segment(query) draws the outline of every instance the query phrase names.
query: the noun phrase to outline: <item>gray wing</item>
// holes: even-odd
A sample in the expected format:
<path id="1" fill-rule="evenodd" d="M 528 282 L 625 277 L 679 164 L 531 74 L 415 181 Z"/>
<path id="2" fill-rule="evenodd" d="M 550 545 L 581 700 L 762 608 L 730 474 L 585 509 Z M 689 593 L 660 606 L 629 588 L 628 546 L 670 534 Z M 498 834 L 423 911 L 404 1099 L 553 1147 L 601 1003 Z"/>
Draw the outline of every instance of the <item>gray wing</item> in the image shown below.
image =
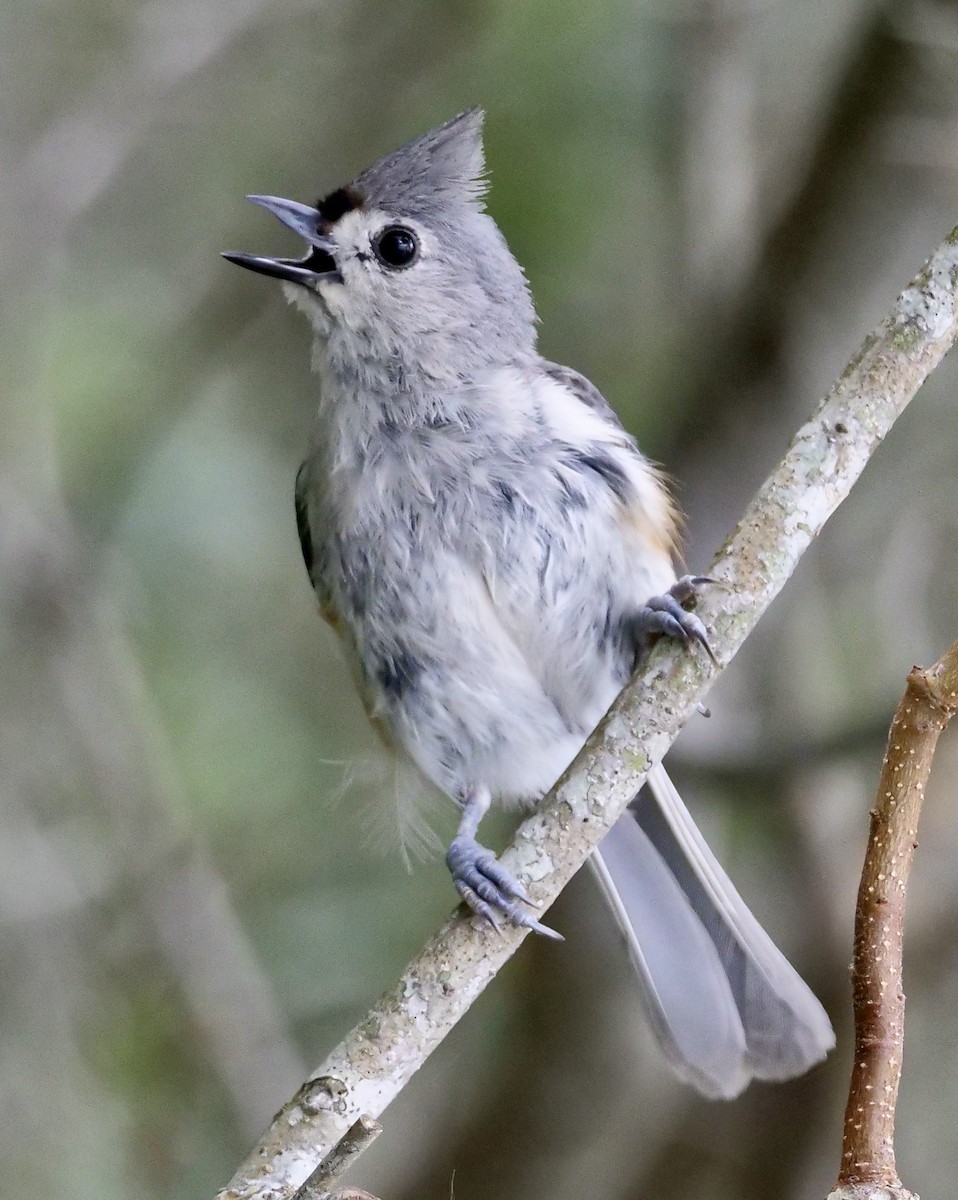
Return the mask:
<path id="1" fill-rule="evenodd" d="M 545 373 L 572 393 L 586 406 L 600 413 L 617 427 L 622 428 L 620 420 L 612 407 L 594 384 L 584 376 L 571 368 L 542 359 L 541 365 Z"/>
<path id="2" fill-rule="evenodd" d="M 318 598 L 322 615 L 334 627 L 338 625 L 338 617 L 334 609 L 332 592 L 327 579 L 327 563 L 321 541 L 314 538 L 310 518 L 309 494 L 310 480 L 310 460 L 300 466 L 296 476 L 294 491 L 294 501 L 297 529 L 303 558 L 307 573 Z"/>
<path id="3" fill-rule="evenodd" d="M 294 492 L 294 500 L 297 529 L 302 553 L 307 573 L 312 581 L 315 556 L 311 530 L 309 522 L 308 506 L 306 494 L 306 477 L 308 464 L 304 462 L 297 471 Z"/>
<path id="4" fill-rule="evenodd" d="M 662 766 L 649 773 L 648 794 L 616 824 L 600 845 L 601 860 L 592 864 L 626 936 L 656 1035 L 677 1073 L 710 1097 L 732 1098 L 753 1078 L 781 1080 L 800 1075 L 825 1056 L 834 1044 L 833 1030 L 819 1002 L 753 916 L 708 847 Z"/>

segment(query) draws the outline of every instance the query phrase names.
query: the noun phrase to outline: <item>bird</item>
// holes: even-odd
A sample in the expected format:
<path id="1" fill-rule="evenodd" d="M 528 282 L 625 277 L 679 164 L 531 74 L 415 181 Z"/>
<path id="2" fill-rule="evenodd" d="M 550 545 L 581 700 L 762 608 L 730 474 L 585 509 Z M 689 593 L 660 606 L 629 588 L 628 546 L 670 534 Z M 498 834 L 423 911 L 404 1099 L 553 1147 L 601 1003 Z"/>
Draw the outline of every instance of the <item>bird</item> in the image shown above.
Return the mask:
<path id="1" fill-rule="evenodd" d="M 314 334 L 313 364 L 319 380 L 309 451 L 295 478 L 295 515 L 305 566 L 323 614 L 345 649 L 368 717 L 398 761 L 455 802 L 461 817 L 446 858 L 457 893 L 475 915 L 496 927 L 511 921 L 547 936 L 559 936 L 536 917 L 524 886 L 477 838 L 479 824 L 492 804 L 534 805 L 558 779 L 655 641 L 665 636 L 711 655 L 707 630 L 690 607 L 706 577 L 675 574 L 679 517 L 661 470 L 644 456 L 599 390 L 583 375 L 538 354 L 536 315 L 527 280 L 485 204 L 487 185 L 480 109 L 473 108 L 406 143 L 311 205 L 263 193 L 247 197 L 305 240 L 306 254 L 294 259 L 224 251 L 227 261 L 280 281 L 287 298 L 306 314 Z M 753 1079 L 784 1080 L 804 1073 L 830 1051 L 835 1039 L 824 1008 L 749 910 L 702 836 L 660 764 L 590 860 L 631 955 L 654 1034 L 676 1074 L 707 1097 L 732 1099 Z"/>

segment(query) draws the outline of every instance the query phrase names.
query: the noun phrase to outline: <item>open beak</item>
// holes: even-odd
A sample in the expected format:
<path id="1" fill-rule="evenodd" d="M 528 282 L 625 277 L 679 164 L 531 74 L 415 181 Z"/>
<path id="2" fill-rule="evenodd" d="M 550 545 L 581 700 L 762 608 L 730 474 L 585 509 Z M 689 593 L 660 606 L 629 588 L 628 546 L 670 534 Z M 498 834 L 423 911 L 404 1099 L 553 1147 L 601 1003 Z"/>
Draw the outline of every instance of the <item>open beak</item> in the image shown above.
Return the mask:
<path id="1" fill-rule="evenodd" d="M 282 198 L 262 195 L 251 195 L 246 198 L 269 211 L 288 227 L 305 239 L 310 245 L 310 252 L 302 259 L 274 258 L 231 252 L 222 252 L 222 256 L 235 264 L 265 275 L 300 284 L 314 289 L 320 279 L 342 283 L 342 278 L 333 256 L 334 242 L 321 231 L 322 218 L 317 209 Z"/>

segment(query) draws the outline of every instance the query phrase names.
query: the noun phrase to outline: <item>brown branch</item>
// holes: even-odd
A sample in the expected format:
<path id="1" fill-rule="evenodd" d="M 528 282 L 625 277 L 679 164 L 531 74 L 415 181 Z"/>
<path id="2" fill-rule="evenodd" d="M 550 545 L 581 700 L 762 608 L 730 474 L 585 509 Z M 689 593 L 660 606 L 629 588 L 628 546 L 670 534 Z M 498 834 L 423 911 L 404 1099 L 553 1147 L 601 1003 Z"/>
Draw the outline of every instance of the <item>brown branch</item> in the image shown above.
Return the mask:
<path id="1" fill-rule="evenodd" d="M 382 1133 L 383 1126 L 368 1116 L 360 1116 L 296 1192 L 291 1200 L 377 1200 L 373 1196 L 359 1189 L 351 1188 L 338 1189 L 335 1185 L 360 1154 Z"/>
<path id="2" fill-rule="evenodd" d="M 907 882 L 917 842 L 919 816 L 938 738 L 958 707 L 958 642 L 930 669 L 913 668 L 892 724 L 879 784 L 876 807 L 872 810 L 868 845 L 857 902 L 852 976 L 855 1025 L 855 1055 L 844 1125 L 842 1160 L 835 1200 L 908 1200 L 911 1196 L 898 1179 L 894 1148 L 894 1124 L 903 1050 L 905 998 L 902 989 L 902 949 Z"/>

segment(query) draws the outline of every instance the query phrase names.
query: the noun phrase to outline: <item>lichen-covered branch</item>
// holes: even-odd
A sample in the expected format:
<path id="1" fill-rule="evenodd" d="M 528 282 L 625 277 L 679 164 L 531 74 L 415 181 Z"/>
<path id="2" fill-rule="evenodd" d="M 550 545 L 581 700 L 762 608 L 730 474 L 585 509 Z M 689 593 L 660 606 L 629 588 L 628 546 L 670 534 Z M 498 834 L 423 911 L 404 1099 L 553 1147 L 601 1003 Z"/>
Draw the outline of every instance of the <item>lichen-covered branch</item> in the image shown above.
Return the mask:
<path id="1" fill-rule="evenodd" d="M 958 707 L 958 642 L 930 669 L 913 668 L 892 723 L 871 822 L 856 911 L 852 981 L 855 1023 L 855 1055 L 844 1126 L 842 1158 L 837 1189 L 829 1200 L 912 1200 L 898 1178 L 894 1147 L 894 1125 L 904 1039 L 904 994 L 902 988 L 903 933 L 907 882 L 917 841 L 918 820 L 938 738 Z"/>
<path id="2" fill-rule="evenodd" d="M 708 571 L 720 585 L 707 590 L 699 608 L 720 663 L 727 664 L 791 574 L 805 550 L 852 487 L 879 443 L 958 335 L 958 234 L 955 230 L 900 297 L 891 315 L 866 341 L 809 422 L 799 430 L 783 461 L 767 480 Z M 378 1117 L 525 939 L 526 931 L 512 926 L 500 935 L 458 912 L 444 924 L 391 988 L 284 1107 L 221 1195 L 221 1200 L 287 1200 L 361 1113 Z M 542 907 L 548 907 L 638 791 L 650 767 L 661 759 L 709 688 L 716 672 L 705 656 L 662 645 L 624 691 L 550 795 L 520 827 L 504 859 Z"/>

